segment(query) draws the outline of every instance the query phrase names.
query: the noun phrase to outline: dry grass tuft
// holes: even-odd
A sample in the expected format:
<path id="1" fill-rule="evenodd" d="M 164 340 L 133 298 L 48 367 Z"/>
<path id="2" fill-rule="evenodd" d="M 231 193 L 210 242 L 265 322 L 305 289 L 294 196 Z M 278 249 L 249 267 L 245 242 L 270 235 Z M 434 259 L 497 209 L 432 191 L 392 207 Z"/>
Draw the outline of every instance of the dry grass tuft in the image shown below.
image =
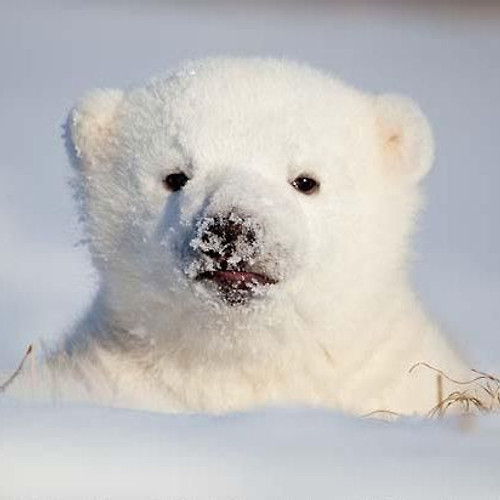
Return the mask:
<path id="1" fill-rule="evenodd" d="M 409 374 L 421 367 L 435 372 L 437 388 L 437 404 L 429 410 L 426 416 L 430 418 L 442 418 L 448 411 L 458 409 L 458 413 L 463 419 L 464 428 L 470 428 L 472 417 L 478 414 L 483 414 L 500 409 L 500 378 L 475 369 L 470 369 L 475 376 L 468 380 L 458 380 L 454 379 L 441 370 L 425 362 L 420 362 L 410 367 Z M 379 418 L 389 422 L 395 420 L 404 415 L 390 410 L 381 409 L 362 415 L 366 417 Z M 443 381 L 445 379 L 463 388 L 463 390 L 455 390 L 445 396 Z"/>
<path id="2" fill-rule="evenodd" d="M 4 392 L 13 382 L 19 375 L 23 369 L 24 365 L 26 361 L 33 351 L 33 346 L 34 345 L 30 344 L 27 349 L 21 361 L 15 371 L 11 375 L 4 383 L 0 384 L 0 393 Z"/>
<path id="3" fill-rule="evenodd" d="M 441 370 L 427 363 L 421 362 L 411 367 L 409 371 L 411 373 L 416 369 L 421 367 L 429 369 L 436 373 L 436 378 L 438 386 L 438 402 L 428 413 L 428 417 L 442 417 L 449 410 L 458 406 L 461 415 L 472 415 L 476 413 L 488 413 L 496 408 L 500 408 L 500 379 L 490 374 L 474 369 L 470 370 L 476 375 L 468 380 L 458 380 L 454 379 Z M 464 390 L 455 390 L 444 397 L 443 388 L 443 378 L 457 385 L 464 387 Z"/>

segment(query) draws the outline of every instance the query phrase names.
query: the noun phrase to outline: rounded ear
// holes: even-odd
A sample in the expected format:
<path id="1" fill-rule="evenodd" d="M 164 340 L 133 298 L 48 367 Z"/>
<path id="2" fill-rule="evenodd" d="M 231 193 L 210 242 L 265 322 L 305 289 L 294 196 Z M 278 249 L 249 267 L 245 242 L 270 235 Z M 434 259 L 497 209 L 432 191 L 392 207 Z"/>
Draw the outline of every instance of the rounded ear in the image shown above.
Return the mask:
<path id="1" fill-rule="evenodd" d="M 420 181 L 431 168 L 434 157 L 434 144 L 432 132 L 429 124 L 423 113 L 415 102 L 405 97 L 394 95 L 382 95 L 375 98 L 377 134 L 381 144 L 384 168 L 396 175 L 401 175 L 414 182 Z"/>
<path id="2" fill-rule="evenodd" d="M 66 123 L 65 132 L 66 146 L 69 154 L 74 163 L 85 168 L 91 168 L 105 158 L 108 145 L 114 129 L 114 118 L 118 107 L 123 98 L 123 91 L 115 89 L 96 89 L 85 95 L 70 112 Z"/>

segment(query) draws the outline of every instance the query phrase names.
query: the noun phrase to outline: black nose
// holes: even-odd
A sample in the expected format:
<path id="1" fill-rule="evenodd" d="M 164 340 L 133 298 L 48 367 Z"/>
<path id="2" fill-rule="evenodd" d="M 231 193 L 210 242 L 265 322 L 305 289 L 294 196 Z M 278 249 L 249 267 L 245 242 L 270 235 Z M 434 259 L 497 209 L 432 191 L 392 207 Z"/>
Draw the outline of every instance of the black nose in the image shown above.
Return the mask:
<path id="1" fill-rule="evenodd" d="M 216 216 L 205 219 L 202 225 L 203 230 L 200 236 L 203 243 L 199 248 L 204 254 L 221 263 L 225 261 L 235 254 L 239 254 L 248 256 L 253 253 L 252 249 L 255 245 L 256 241 L 256 233 L 251 221 L 233 212 L 223 216 Z"/>

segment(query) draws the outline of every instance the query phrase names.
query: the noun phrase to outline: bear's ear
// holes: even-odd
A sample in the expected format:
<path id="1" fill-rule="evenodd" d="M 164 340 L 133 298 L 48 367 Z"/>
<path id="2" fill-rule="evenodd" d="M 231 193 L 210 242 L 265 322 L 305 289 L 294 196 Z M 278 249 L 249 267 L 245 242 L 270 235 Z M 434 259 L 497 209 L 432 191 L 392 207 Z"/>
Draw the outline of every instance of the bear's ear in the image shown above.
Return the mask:
<path id="1" fill-rule="evenodd" d="M 123 91 L 115 89 L 96 89 L 85 95 L 70 112 L 66 124 L 65 136 L 67 149 L 70 156 L 76 164 L 87 169 L 99 164 L 104 160 L 109 142 L 114 130 L 114 118 L 118 107 L 123 98 Z"/>
<path id="2" fill-rule="evenodd" d="M 434 144 L 432 132 L 429 123 L 416 103 L 405 97 L 394 95 L 379 95 L 375 99 L 377 134 L 381 145 L 384 168 L 396 175 L 400 175 L 414 182 L 420 181 L 431 168 L 434 157 Z"/>

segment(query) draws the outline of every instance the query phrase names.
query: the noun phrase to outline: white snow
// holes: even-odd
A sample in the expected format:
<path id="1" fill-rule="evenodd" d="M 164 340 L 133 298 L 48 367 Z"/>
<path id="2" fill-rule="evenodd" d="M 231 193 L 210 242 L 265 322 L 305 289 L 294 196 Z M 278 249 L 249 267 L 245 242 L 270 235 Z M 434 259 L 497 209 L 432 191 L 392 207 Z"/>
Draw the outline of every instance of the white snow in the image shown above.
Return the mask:
<path id="1" fill-rule="evenodd" d="M 478 499 L 497 498 L 500 491 L 498 461 L 500 446 L 500 419 L 483 418 L 465 432 L 456 420 L 445 422 L 408 420 L 393 424 L 377 421 L 359 420 L 325 411 L 301 410 L 270 410 L 254 413 L 219 416 L 196 415 L 178 416 L 82 407 L 23 407 L 6 401 L 0 405 L 0 468 L 2 475 L 0 494 L 1 498 L 38 498 L 63 499 L 114 498 L 285 499 L 323 498 L 362 499 Z"/>
<path id="2" fill-rule="evenodd" d="M 391 10 L 346 12 L 325 6 L 242 10 L 152 3 L 143 8 L 129 4 L 5 2 L 0 6 L 0 60 L 3 74 L 0 89 L 0 371 L 13 369 L 30 341 L 40 336 L 54 338 L 81 313 L 96 288 L 86 250 L 73 244 L 79 239 L 70 192 L 66 184 L 68 169 L 59 129 L 70 106 L 85 90 L 97 86 L 117 87 L 136 82 L 174 66 L 181 60 L 220 53 L 283 56 L 304 60 L 327 69 L 364 88 L 407 93 L 421 103 L 435 130 L 438 149 L 437 165 L 427 183 L 429 206 L 418 241 L 419 258 L 414 275 L 425 300 L 479 369 L 500 372 L 499 354 L 500 295 L 499 166 L 498 130 L 500 74 L 500 13 L 493 10 L 484 16 L 452 16 L 450 12 L 420 11 L 414 14 Z M 403 499 L 420 498 L 500 498 L 500 419 L 494 416 L 477 419 L 467 431 L 458 420 L 430 421 L 408 419 L 394 423 L 357 419 L 325 411 L 298 409 L 278 409 L 224 416 L 158 414 L 76 406 L 45 406 L 21 404 L 0 396 L 0 498 L 149 498 L 188 499 L 281 498 Z"/>

